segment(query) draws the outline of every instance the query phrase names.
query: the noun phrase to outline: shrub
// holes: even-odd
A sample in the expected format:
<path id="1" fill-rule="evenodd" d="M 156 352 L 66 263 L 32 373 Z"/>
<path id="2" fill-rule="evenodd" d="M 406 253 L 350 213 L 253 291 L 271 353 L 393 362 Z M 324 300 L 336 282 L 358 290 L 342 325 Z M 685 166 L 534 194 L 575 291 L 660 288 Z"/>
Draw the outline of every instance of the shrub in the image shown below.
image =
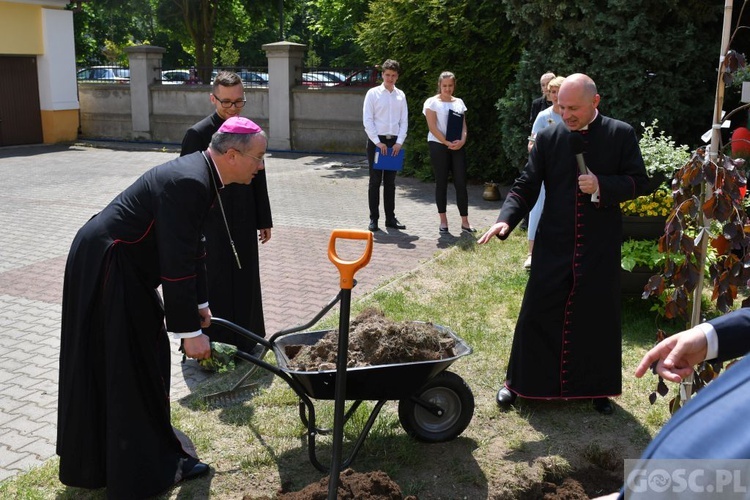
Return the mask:
<path id="1" fill-rule="evenodd" d="M 640 124 L 645 127 L 639 144 L 648 175 L 652 178 L 654 191 L 650 194 L 646 195 L 621 203 L 621 210 L 624 215 L 647 216 L 666 216 L 671 212 L 673 205 L 670 182 L 676 172 L 690 157 L 689 147 L 685 145 L 678 145 L 662 130 L 656 133 L 658 126 L 658 120 L 654 119 L 650 125 Z"/>

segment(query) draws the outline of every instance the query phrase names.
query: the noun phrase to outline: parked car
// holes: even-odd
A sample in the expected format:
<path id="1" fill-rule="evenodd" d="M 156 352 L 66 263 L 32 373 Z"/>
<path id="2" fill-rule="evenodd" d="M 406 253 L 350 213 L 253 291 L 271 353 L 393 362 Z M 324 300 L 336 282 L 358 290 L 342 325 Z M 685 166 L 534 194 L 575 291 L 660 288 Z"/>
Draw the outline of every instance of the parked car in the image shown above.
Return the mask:
<path id="1" fill-rule="evenodd" d="M 324 72 L 306 72 L 302 74 L 302 85 L 316 87 L 332 86 L 337 84 L 337 80 L 333 77 L 329 75 Z"/>
<path id="2" fill-rule="evenodd" d="M 336 84 L 338 86 L 358 86 L 373 87 L 379 85 L 382 80 L 379 68 L 375 67 L 371 67 L 369 68 L 361 69 L 353 72 L 346 77 L 344 81 Z"/>
<path id="3" fill-rule="evenodd" d="M 237 72 L 243 82 L 243 86 L 248 87 L 267 87 L 268 85 L 269 78 L 267 73 L 245 70 L 241 70 Z"/>
<path id="4" fill-rule="evenodd" d="M 184 69 L 177 69 L 173 70 L 166 70 L 161 72 L 162 84 L 183 84 L 187 83 L 191 81 L 191 74 L 190 70 Z"/>
<path id="5" fill-rule="evenodd" d="M 129 69 L 117 66 L 94 66 L 82 69 L 77 72 L 77 81 L 87 83 L 114 83 L 129 84 L 130 78 Z"/>
<path id="6" fill-rule="evenodd" d="M 346 80 L 346 75 L 340 72 L 331 70 L 319 70 L 318 73 L 325 75 L 329 78 L 334 82 L 338 84 Z"/>

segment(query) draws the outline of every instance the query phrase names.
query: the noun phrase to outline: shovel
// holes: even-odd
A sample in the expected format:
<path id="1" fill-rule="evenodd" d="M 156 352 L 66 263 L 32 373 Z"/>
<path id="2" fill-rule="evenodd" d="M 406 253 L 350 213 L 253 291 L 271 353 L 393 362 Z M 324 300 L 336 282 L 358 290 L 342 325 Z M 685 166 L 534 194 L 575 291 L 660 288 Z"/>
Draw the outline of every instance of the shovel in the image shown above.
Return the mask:
<path id="1" fill-rule="evenodd" d="M 351 291 L 354 285 L 354 276 L 357 271 L 368 264 L 372 255 L 373 237 L 372 232 L 363 230 L 350 230 L 334 229 L 329 240 L 328 257 L 339 270 L 341 294 L 339 330 L 336 370 L 334 418 L 332 452 L 328 496 L 328 500 L 336 500 L 339 482 L 345 417 L 346 376 L 351 297 Z M 363 240 L 367 241 L 365 250 L 359 259 L 352 261 L 343 261 L 336 252 L 336 239 Z"/>

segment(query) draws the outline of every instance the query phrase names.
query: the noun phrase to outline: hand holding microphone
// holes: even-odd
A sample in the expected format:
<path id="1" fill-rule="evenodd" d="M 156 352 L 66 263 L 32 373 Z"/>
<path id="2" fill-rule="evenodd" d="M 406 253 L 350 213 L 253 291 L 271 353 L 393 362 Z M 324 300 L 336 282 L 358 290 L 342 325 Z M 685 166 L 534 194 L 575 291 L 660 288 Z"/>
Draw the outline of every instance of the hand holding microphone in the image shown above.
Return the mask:
<path id="1" fill-rule="evenodd" d="M 580 134 L 576 132 L 572 132 L 569 137 L 569 143 L 573 152 L 575 155 L 578 166 L 579 172 L 582 175 L 586 175 L 589 173 L 584 160 L 583 154 L 585 147 L 583 138 Z"/>
<path id="2" fill-rule="evenodd" d="M 579 187 L 583 193 L 592 194 L 591 201 L 594 202 L 599 201 L 599 197 L 597 193 L 599 189 L 598 179 L 595 175 L 591 174 L 585 164 L 583 153 L 585 148 L 585 144 L 582 136 L 576 132 L 572 132 L 569 137 L 570 145 L 572 150 L 575 155 L 580 175 L 578 179 Z"/>

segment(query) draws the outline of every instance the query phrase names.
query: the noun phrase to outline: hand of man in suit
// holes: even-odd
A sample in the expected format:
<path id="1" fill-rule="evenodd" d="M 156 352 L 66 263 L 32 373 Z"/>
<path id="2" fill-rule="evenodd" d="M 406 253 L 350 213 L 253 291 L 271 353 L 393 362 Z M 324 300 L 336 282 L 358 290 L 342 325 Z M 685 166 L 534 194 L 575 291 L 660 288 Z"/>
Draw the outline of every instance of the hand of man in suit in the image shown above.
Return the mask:
<path id="1" fill-rule="evenodd" d="M 636 369 L 635 374 L 638 378 L 642 377 L 653 363 L 656 362 L 656 371 L 663 379 L 675 382 L 680 382 L 689 375 L 693 373 L 693 366 L 705 360 L 707 352 L 707 341 L 705 333 L 700 328 L 693 328 L 673 335 L 663 340 L 646 353 Z"/>

